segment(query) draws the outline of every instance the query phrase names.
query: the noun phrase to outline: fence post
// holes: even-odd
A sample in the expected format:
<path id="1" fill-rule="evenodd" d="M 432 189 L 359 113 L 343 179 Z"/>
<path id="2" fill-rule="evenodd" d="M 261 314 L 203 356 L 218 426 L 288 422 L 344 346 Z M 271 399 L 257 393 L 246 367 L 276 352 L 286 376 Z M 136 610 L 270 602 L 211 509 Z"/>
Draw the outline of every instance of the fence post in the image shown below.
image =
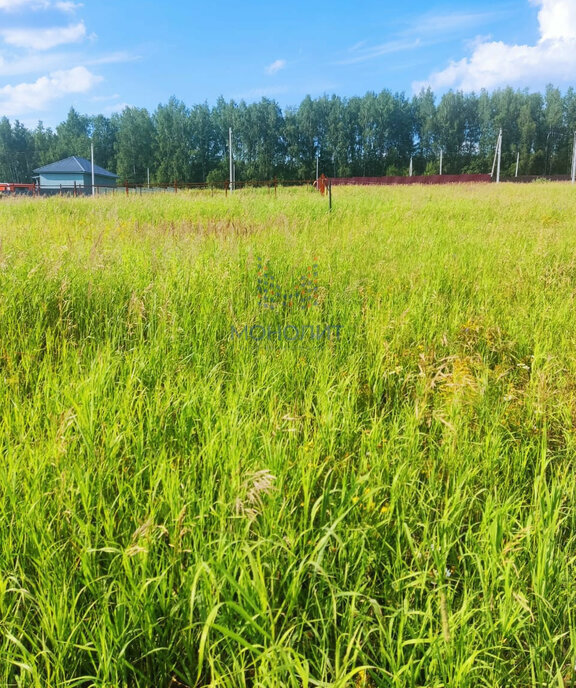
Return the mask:
<path id="1" fill-rule="evenodd" d="M 178 190 L 178 185 L 176 180 L 174 180 L 174 190 L 176 194 Z"/>
<path id="2" fill-rule="evenodd" d="M 127 197 L 129 194 L 128 185 L 126 179 L 124 183 L 125 185 L 125 190 Z"/>

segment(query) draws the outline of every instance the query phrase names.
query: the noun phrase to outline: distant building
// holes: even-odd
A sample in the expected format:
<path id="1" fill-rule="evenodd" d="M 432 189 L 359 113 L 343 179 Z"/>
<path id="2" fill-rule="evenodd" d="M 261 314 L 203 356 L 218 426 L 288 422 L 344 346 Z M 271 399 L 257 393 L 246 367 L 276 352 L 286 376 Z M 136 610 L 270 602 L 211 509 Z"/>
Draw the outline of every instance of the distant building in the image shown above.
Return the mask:
<path id="1" fill-rule="evenodd" d="M 55 192 L 61 191 L 71 192 L 76 188 L 78 192 L 92 194 L 92 166 L 90 161 L 84 158 L 76 156 L 70 157 L 34 170 L 36 182 L 40 191 Z M 94 169 L 94 181 L 95 187 L 116 187 L 117 175 L 110 172 L 95 164 Z"/>

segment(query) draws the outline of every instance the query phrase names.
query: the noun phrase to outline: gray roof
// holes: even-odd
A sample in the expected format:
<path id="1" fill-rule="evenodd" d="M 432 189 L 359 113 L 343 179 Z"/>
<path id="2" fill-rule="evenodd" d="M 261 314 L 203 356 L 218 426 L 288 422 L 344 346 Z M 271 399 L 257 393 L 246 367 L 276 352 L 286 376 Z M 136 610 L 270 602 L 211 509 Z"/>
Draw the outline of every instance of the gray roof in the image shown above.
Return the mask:
<path id="1" fill-rule="evenodd" d="M 45 174 L 53 174 L 84 173 L 91 174 L 92 170 L 92 166 L 90 161 L 84 158 L 75 156 L 70 157 L 33 170 L 34 173 Z M 95 175 L 117 178 L 119 176 L 114 174 L 95 164 L 94 165 L 94 171 Z"/>

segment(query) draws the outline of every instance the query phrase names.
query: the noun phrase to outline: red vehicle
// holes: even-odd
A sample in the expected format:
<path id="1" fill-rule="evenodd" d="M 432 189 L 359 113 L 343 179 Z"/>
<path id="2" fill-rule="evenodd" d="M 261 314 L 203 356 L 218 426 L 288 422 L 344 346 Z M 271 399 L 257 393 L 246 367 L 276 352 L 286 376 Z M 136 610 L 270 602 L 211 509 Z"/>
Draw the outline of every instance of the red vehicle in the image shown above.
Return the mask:
<path id="1" fill-rule="evenodd" d="M 22 183 L 18 183 L 0 182 L 0 193 L 19 194 L 27 194 L 34 195 L 36 188 L 35 184 Z"/>

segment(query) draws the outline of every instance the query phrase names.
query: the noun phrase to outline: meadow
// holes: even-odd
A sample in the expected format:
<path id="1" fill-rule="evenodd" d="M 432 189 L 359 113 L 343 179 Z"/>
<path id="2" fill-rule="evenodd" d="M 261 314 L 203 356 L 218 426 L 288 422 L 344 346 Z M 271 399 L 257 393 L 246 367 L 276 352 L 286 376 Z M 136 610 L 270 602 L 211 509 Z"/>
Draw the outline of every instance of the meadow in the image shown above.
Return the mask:
<path id="1" fill-rule="evenodd" d="M 310 189 L 247 190 L 228 195 L 199 192 L 129 197 L 0 200 L 0 687 L 194 688 L 199 687 L 523 688 L 576 686 L 576 328 L 576 189 L 568 184 L 335 188 L 331 213 L 326 199 Z M 318 274 L 317 306 L 263 309 L 258 298 L 258 257 L 267 260 L 286 285 L 315 261 Z M 296 339 L 248 336 L 253 327 L 316 332 Z"/>

